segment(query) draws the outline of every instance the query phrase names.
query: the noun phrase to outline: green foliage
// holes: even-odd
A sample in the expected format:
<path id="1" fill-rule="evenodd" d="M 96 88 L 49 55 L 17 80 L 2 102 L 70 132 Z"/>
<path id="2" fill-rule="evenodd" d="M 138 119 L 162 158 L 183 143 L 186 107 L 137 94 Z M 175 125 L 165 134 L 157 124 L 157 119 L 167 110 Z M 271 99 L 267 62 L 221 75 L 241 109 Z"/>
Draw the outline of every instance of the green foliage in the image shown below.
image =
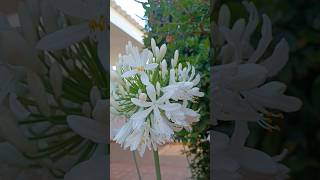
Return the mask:
<path id="1" fill-rule="evenodd" d="M 209 143 L 206 141 L 207 135 L 209 116 L 209 99 L 208 95 L 209 87 L 209 72 L 210 68 L 208 59 L 209 53 L 209 18 L 208 13 L 210 5 L 208 0 L 161 0 L 157 1 L 151 1 L 142 4 L 146 10 L 145 14 L 148 21 L 148 23 L 145 28 L 148 35 L 144 40 L 145 44 L 150 47 L 150 38 L 154 38 L 158 44 L 166 43 L 168 48 L 166 59 L 169 64 L 171 59 L 167 58 L 173 56 L 175 49 L 179 50 L 179 62 L 185 64 L 183 63 L 189 62 L 194 65 L 201 76 L 201 91 L 207 91 L 205 97 L 198 99 L 198 103 L 194 103 L 192 106 L 196 109 L 200 109 L 201 119 L 193 128 L 193 132 L 182 131 L 178 134 L 176 139 L 182 141 L 187 147 L 186 154 L 189 158 L 193 179 L 209 179 Z"/>

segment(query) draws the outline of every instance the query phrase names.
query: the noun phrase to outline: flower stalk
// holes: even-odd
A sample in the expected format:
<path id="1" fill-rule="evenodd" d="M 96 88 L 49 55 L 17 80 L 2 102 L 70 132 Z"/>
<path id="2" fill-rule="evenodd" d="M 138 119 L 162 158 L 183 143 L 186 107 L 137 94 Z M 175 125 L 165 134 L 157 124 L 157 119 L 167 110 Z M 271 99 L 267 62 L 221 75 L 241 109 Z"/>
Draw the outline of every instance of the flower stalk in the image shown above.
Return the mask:
<path id="1" fill-rule="evenodd" d="M 132 155 L 135 165 L 137 173 L 139 180 L 142 180 L 141 174 L 139 168 L 136 156 L 135 151 L 132 151 Z"/>
<path id="2" fill-rule="evenodd" d="M 161 180 L 161 175 L 160 164 L 158 151 L 153 150 L 154 163 L 155 167 L 156 177 L 157 180 Z"/>

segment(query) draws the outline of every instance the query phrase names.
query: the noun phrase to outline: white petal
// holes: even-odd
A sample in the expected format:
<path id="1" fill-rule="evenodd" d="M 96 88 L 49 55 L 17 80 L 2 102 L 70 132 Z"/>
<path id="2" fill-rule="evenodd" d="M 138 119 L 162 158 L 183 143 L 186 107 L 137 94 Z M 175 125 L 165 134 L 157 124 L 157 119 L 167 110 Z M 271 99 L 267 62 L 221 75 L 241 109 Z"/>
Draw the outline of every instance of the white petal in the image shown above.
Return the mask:
<path id="1" fill-rule="evenodd" d="M 131 98 L 131 102 L 136 105 L 142 107 L 149 107 L 153 104 L 150 102 L 142 101 L 142 100 L 135 98 Z"/>
<path id="2" fill-rule="evenodd" d="M 50 116 L 50 110 L 51 112 L 48 102 L 48 98 L 45 89 L 44 85 L 43 85 L 41 80 L 38 75 L 30 71 L 28 71 L 27 77 L 28 87 L 31 94 L 37 103 L 38 107 L 42 113 L 43 113 L 48 116 L 49 114 Z"/>
<path id="3" fill-rule="evenodd" d="M 107 169 L 106 171 L 108 161 L 107 156 L 105 156 L 101 155 L 101 156 L 94 157 L 75 166 L 64 176 L 64 180 L 103 180 L 108 179 L 107 174 Z"/>
<path id="4" fill-rule="evenodd" d="M 180 109 L 181 105 L 177 103 L 168 103 L 170 104 L 159 105 L 159 108 L 164 110 L 167 111 L 174 111 L 178 109 Z"/>
<path id="5" fill-rule="evenodd" d="M 249 89 L 256 87 L 261 84 L 265 81 L 267 75 L 267 71 L 263 66 L 255 64 L 243 64 L 239 66 L 237 75 L 233 77 L 233 78 L 230 83 L 230 84 L 233 88 L 238 90 Z"/>
<path id="6" fill-rule="evenodd" d="M 249 21 L 244 33 L 244 37 L 243 37 L 245 41 L 249 41 L 250 39 L 251 34 L 253 33 L 257 26 L 259 21 L 259 15 L 257 10 L 255 6 L 252 2 L 248 3 L 247 1 L 243 1 L 243 4 L 250 15 L 249 16 Z"/>
<path id="7" fill-rule="evenodd" d="M 151 84 L 149 84 L 146 88 L 148 97 L 149 97 L 152 102 L 156 102 L 156 92 L 155 87 Z"/>
<path id="8" fill-rule="evenodd" d="M 218 23 L 219 26 L 229 27 L 230 23 L 230 19 L 231 15 L 229 7 L 227 5 L 223 4 L 220 8 L 219 12 Z"/>
<path id="9" fill-rule="evenodd" d="M 244 148 L 243 151 L 239 157 L 238 161 L 239 161 L 241 167 L 250 171 L 263 174 L 267 174 L 270 175 L 275 173 L 276 171 L 276 164 L 269 155 L 261 151 L 250 148 Z"/>
<path id="10" fill-rule="evenodd" d="M 135 113 L 129 118 L 131 119 L 144 119 L 150 114 L 153 109 L 152 107 L 149 108 L 145 110 L 142 110 Z"/>
<path id="11" fill-rule="evenodd" d="M 199 84 L 201 77 L 200 79 L 200 74 L 197 74 L 194 80 L 192 81 L 190 82 L 192 82 L 194 86 L 198 85 L 198 82 Z"/>
<path id="12" fill-rule="evenodd" d="M 153 63 L 149 64 L 146 64 L 145 69 L 147 70 L 151 70 L 155 69 L 158 65 L 157 63 Z"/>
<path id="13" fill-rule="evenodd" d="M 127 78 L 135 75 L 136 73 L 137 75 L 137 71 L 135 70 L 131 70 L 129 71 L 128 71 L 122 74 L 123 79 L 124 78 Z"/>
<path id="14" fill-rule="evenodd" d="M 272 39 L 272 26 L 271 21 L 268 16 L 264 15 L 263 16 L 263 23 L 261 32 L 262 36 L 258 44 L 258 46 L 256 50 L 253 54 L 248 61 L 249 63 L 253 63 L 257 62 L 262 55 L 263 55 L 270 43 Z"/>
<path id="15" fill-rule="evenodd" d="M 9 103 L 10 109 L 15 115 L 18 119 L 25 120 L 28 116 L 29 118 L 30 113 L 17 99 L 17 98 L 16 94 L 10 93 L 9 99 Z"/>
<path id="16" fill-rule="evenodd" d="M 146 85 L 150 84 L 149 78 L 145 72 L 141 72 L 143 73 L 140 73 L 141 77 L 141 80 L 144 85 Z"/>
<path id="17" fill-rule="evenodd" d="M 236 45 L 236 47 L 240 49 L 239 45 L 245 29 L 245 19 L 241 18 L 242 19 L 238 19 L 234 24 L 232 28 L 232 32 L 233 36 L 231 37 L 235 38 L 233 40 L 235 41 Z"/>
<path id="18" fill-rule="evenodd" d="M 74 25 L 61 30 L 59 30 L 53 33 L 48 35 L 43 38 L 38 42 L 37 47 L 38 49 L 47 50 L 57 50 L 62 49 L 68 47 L 74 43 L 78 42 L 85 38 L 85 37 L 89 35 L 90 31 L 89 26 L 85 23 L 82 24 Z"/>
<path id="19" fill-rule="evenodd" d="M 163 44 L 160 48 L 160 52 L 158 57 L 157 60 L 161 62 L 161 61 L 164 57 L 166 53 L 167 49 L 166 44 Z"/>
<path id="20" fill-rule="evenodd" d="M 157 103 L 161 104 L 162 103 L 163 103 L 169 99 L 171 98 L 174 93 L 174 91 L 170 90 L 169 91 L 165 93 L 162 97 L 157 100 Z"/>
<path id="21" fill-rule="evenodd" d="M 133 59 L 132 55 L 128 54 L 130 55 L 125 55 L 121 56 L 123 60 L 123 64 L 126 65 L 133 67 L 138 67 L 138 65 L 134 59 Z"/>
<path id="22" fill-rule="evenodd" d="M 286 89 L 286 85 L 284 83 L 277 81 L 272 81 L 270 82 L 269 82 L 260 87 L 260 88 L 264 89 L 268 89 L 268 90 L 273 92 L 284 93 Z"/>
<path id="23" fill-rule="evenodd" d="M 252 90 L 251 95 L 253 95 L 249 98 L 254 98 L 254 100 L 262 105 L 267 108 L 276 109 L 287 112 L 292 112 L 296 111 L 300 109 L 302 105 L 302 101 L 298 98 L 284 95 L 278 92 L 274 92 L 273 89 L 259 88 L 261 89 L 256 89 Z"/>
<path id="24" fill-rule="evenodd" d="M 268 69 L 268 76 L 271 77 L 276 75 L 286 64 L 289 58 L 289 46 L 286 40 L 284 39 L 282 39 L 276 46 L 274 50 L 272 55 L 261 63 L 261 65 L 262 65 Z"/>
<path id="25" fill-rule="evenodd" d="M 71 115 L 67 117 L 67 121 L 70 128 L 82 137 L 85 138 L 89 139 L 95 142 L 100 143 L 106 144 L 108 140 L 107 137 L 108 136 L 107 131 L 108 130 L 107 125 L 101 122 L 87 118 L 82 116 Z"/>
<path id="26" fill-rule="evenodd" d="M 16 120 L 11 112 L 7 108 L 3 107 L 0 110 L 1 115 L 0 118 L 0 130 L 2 137 L 15 146 L 19 151 L 24 152 L 35 152 L 36 148 L 35 144 L 33 144 L 28 140 L 16 121 Z"/>
<path id="27" fill-rule="evenodd" d="M 237 37 L 235 37 L 233 32 L 229 29 L 225 27 L 220 27 L 219 30 L 223 36 L 224 38 L 232 48 L 234 53 L 233 60 L 233 61 L 238 62 L 242 61 L 241 60 L 239 48 L 237 44 Z"/>

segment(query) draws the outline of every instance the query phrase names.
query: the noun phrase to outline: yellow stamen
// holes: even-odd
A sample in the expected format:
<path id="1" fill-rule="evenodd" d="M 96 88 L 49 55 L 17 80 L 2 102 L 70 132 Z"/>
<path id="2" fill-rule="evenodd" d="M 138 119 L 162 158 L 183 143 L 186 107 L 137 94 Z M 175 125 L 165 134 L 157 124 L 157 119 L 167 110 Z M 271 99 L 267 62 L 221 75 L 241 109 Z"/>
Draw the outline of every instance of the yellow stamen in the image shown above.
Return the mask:
<path id="1" fill-rule="evenodd" d="M 135 70 L 142 72 L 144 71 L 144 67 L 140 66 L 135 68 L 137 69 Z"/>
<path id="2" fill-rule="evenodd" d="M 93 31 L 98 31 L 96 30 L 102 31 L 106 29 L 106 17 L 101 15 L 98 21 L 96 20 L 90 20 L 88 23 L 89 28 Z"/>

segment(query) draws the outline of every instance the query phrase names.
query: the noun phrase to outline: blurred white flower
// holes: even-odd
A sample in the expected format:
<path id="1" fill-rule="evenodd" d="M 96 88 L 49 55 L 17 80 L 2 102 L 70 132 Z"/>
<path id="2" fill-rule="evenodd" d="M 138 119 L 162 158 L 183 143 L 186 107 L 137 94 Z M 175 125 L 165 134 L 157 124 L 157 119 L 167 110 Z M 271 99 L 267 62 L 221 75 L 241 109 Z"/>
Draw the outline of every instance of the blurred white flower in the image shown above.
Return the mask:
<path id="1" fill-rule="evenodd" d="M 71 129 L 72 129 L 81 136 L 87 139 L 89 139 L 95 142 L 105 144 L 108 142 L 107 133 L 108 128 L 107 127 L 107 111 L 108 105 L 106 100 L 98 100 L 92 113 L 93 119 L 82 116 L 74 115 L 70 115 L 67 117 L 67 121 Z"/>
<path id="2" fill-rule="evenodd" d="M 251 36 L 257 26 L 259 19 L 257 11 L 253 3 L 244 2 L 243 3 L 250 15 L 247 25 L 243 19 L 239 19 L 231 29 L 223 25 L 217 27 L 225 40 L 227 44 L 224 44 L 218 57 L 222 61 L 222 65 L 214 66 L 212 73 L 212 95 L 215 100 L 213 102 L 214 107 L 212 109 L 215 116 L 215 120 L 236 120 L 255 121 L 259 123 L 262 127 L 270 130 L 275 129 L 279 129 L 279 127 L 271 125 L 266 121 L 273 117 L 281 117 L 277 114 L 269 112 L 274 109 L 286 112 L 292 112 L 300 109 L 302 102 L 297 98 L 284 95 L 285 85 L 279 82 L 266 82 L 267 78 L 274 76 L 284 67 L 288 60 L 289 48 L 287 42 L 283 39 L 277 44 L 271 56 L 263 60 L 260 60 L 265 53 L 272 39 L 272 27 L 271 22 L 268 16 L 263 15 L 263 23 L 261 33 L 261 38 L 256 49 L 253 48 L 250 42 Z M 225 5 L 221 7 L 221 11 L 225 11 L 226 14 L 229 14 Z"/>
<path id="3" fill-rule="evenodd" d="M 214 150 L 214 172 L 216 172 L 214 178 L 219 180 L 230 179 L 255 179 L 268 180 L 272 179 L 283 180 L 288 178 L 289 169 L 285 166 L 277 162 L 282 160 L 286 154 L 286 150 L 282 151 L 284 152 L 278 156 L 272 157 L 261 151 L 246 147 L 242 145 L 240 146 L 235 146 L 232 143 L 233 139 L 230 140 L 226 134 L 218 132 L 213 132 Z"/>
<path id="4" fill-rule="evenodd" d="M 44 168 L 34 168 L 30 166 L 37 164 L 36 163 L 27 159 L 13 146 L 8 143 L 4 142 L 5 143 L 0 143 L 0 179 L 3 180 L 23 180 L 21 179 L 29 180 L 33 179 L 50 180 L 56 180 L 58 179 L 52 177 L 48 170 Z"/>
<path id="5" fill-rule="evenodd" d="M 90 158 L 90 159 L 79 164 L 75 166 L 64 176 L 64 180 L 99 180 L 108 179 L 107 175 L 107 171 L 106 169 L 108 161 L 106 155 L 99 155 L 101 156 L 97 156 Z"/>
<path id="6" fill-rule="evenodd" d="M 37 44 L 37 48 L 45 50 L 57 50 L 65 48 L 88 37 L 94 38 L 98 42 L 97 46 L 99 59 L 105 70 L 108 71 L 109 69 L 107 59 L 108 59 L 107 48 L 107 21 L 106 17 L 107 17 L 106 11 L 107 6 L 105 0 L 73 0 L 69 1 L 58 0 L 54 1 L 54 6 L 61 11 L 66 14 L 71 16 L 80 18 L 85 19 L 85 22 L 67 27 L 61 30 L 59 30 L 42 38 Z"/>

